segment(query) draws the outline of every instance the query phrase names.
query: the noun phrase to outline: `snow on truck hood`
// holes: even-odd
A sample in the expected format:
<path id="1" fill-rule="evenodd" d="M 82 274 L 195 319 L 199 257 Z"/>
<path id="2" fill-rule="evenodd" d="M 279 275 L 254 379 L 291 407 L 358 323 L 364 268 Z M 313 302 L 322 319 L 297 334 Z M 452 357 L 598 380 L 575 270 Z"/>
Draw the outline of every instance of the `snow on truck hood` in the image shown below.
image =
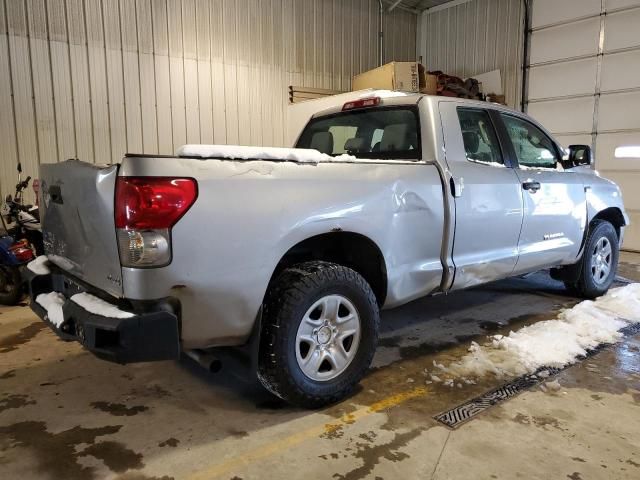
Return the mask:
<path id="1" fill-rule="evenodd" d="M 249 160 L 270 160 L 291 161 L 301 163 L 316 163 L 328 161 L 355 161 L 356 157 L 344 154 L 337 156 L 333 156 L 326 154 L 314 149 L 290 148 L 245 146 L 223 145 L 215 145 L 187 144 L 177 149 L 176 156 L 183 157 L 218 158 L 222 159 Z"/>

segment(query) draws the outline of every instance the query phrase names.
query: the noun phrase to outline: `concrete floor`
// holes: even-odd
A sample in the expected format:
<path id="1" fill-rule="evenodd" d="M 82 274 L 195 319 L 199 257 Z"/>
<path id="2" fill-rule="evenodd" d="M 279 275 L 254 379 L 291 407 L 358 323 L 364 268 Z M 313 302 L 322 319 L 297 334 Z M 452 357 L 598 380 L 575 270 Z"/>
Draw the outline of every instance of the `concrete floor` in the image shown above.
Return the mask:
<path id="1" fill-rule="evenodd" d="M 453 294 L 420 300 L 383 314 L 383 332 L 374 366 L 355 395 L 338 405 L 314 412 L 290 408 L 247 381 L 241 381 L 226 371 L 211 376 L 189 360 L 121 366 L 99 361 L 73 343 L 62 343 L 24 306 L 0 309 L 0 479 L 20 478 L 85 479 L 112 478 L 127 480 L 295 478 L 376 479 L 408 478 L 473 479 L 553 478 L 594 479 L 640 478 L 640 338 L 630 338 L 562 372 L 558 377 L 562 389 L 554 391 L 535 388 L 490 409 L 454 431 L 437 424 L 432 416 L 500 384 L 494 380 L 454 389 L 438 384 L 426 384 L 423 370 L 435 360 L 446 363 L 462 356 L 471 341 L 555 316 L 560 309 L 578 302 L 542 273 Z M 640 282 L 640 255 L 623 254 L 619 274 Z"/>

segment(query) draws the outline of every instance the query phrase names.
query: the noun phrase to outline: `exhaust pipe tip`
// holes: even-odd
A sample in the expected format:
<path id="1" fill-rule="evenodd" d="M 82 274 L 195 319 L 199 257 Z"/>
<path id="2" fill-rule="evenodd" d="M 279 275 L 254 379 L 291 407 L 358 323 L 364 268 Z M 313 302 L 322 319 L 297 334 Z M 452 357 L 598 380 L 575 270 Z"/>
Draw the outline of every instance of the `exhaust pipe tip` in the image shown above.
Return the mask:
<path id="1" fill-rule="evenodd" d="M 219 373 L 222 368 L 222 363 L 219 359 L 215 358 L 213 358 L 209 364 L 209 366 L 208 370 L 212 373 Z"/>
<path id="2" fill-rule="evenodd" d="M 218 358 L 211 354 L 207 352 L 200 350 L 186 350 L 185 354 L 195 361 L 207 370 L 212 373 L 218 373 L 222 368 L 222 362 Z"/>

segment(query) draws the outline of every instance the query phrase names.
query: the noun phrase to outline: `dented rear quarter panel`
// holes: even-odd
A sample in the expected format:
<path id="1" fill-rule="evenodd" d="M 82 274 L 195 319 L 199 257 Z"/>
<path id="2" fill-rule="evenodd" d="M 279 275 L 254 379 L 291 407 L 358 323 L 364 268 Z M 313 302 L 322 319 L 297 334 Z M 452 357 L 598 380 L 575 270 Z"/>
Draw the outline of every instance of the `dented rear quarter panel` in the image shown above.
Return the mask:
<path id="1" fill-rule="evenodd" d="M 307 238 L 336 230 L 358 233 L 371 239 L 383 253 L 388 279 L 385 307 L 390 307 L 424 295 L 438 288 L 442 278 L 441 248 L 444 228 L 443 188 L 438 169 L 433 164 L 422 162 L 372 162 L 300 164 L 291 162 L 254 161 L 229 161 L 213 159 L 138 156 L 124 158 L 118 175 L 131 176 L 143 175 L 192 177 L 198 180 L 198 199 L 172 230 L 173 261 L 166 267 L 151 269 L 122 268 L 124 296 L 131 299 L 153 299 L 172 295 L 180 300 L 182 308 L 182 340 L 184 348 L 191 348 L 240 344 L 249 336 L 271 277 L 278 263 L 289 249 Z"/>

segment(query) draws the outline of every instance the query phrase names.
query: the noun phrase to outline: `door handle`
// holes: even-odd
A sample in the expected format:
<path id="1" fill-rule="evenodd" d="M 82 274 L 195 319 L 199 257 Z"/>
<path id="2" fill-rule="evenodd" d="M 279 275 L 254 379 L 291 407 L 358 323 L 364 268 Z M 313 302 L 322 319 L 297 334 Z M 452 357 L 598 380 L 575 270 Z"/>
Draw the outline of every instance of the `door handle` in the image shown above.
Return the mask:
<path id="1" fill-rule="evenodd" d="M 539 182 L 535 181 L 526 181 L 522 183 L 523 190 L 524 189 L 530 192 L 530 193 L 534 193 L 541 189 L 541 185 Z"/>

